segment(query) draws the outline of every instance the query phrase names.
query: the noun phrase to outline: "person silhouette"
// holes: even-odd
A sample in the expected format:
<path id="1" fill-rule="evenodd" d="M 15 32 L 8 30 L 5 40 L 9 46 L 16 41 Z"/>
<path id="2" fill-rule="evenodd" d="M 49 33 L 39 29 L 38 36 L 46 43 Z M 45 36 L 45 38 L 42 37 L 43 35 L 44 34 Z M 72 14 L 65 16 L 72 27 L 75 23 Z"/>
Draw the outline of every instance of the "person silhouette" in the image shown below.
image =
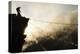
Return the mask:
<path id="1" fill-rule="evenodd" d="M 16 8 L 17 14 L 17 16 L 21 16 L 20 11 L 21 13 L 20 8 L 22 7 L 18 7 Z"/>

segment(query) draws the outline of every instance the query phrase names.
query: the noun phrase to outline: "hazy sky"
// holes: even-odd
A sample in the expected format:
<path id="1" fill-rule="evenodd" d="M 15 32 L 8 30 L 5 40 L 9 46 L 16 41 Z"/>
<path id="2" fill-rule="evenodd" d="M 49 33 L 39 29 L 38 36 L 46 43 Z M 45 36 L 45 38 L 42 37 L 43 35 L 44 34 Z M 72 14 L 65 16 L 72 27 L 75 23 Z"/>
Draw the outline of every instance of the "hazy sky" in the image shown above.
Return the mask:
<path id="1" fill-rule="evenodd" d="M 49 20 L 49 19 L 54 17 L 55 16 L 65 12 L 69 12 L 70 11 L 78 9 L 77 8 L 77 6 L 75 5 L 68 5 L 58 4 L 54 4 L 50 3 L 52 4 L 48 3 L 42 3 L 28 2 L 14 2 L 16 1 L 12 2 L 12 13 L 16 13 L 16 9 L 17 7 L 21 7 L 21 14 L 26 17 L 28 17 L 32 19 L 45 20 L 45 19 Z"/>

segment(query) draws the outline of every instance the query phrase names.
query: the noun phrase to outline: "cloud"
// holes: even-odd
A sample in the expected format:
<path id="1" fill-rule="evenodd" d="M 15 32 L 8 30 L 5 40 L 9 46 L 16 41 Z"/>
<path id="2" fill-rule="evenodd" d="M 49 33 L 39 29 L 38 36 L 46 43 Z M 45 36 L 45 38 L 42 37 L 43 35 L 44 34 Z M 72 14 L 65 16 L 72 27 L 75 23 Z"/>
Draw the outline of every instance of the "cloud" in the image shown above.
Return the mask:
<path id="1" fill-rule="evenodd" d="M 28 47 L 34 44 L 40 43 L 38 43 L 42 41 L 43 42 L 43 40 L 46 40 L 46 41 L 50 39 L 53 39 L 53 40 L 59 37 L 58 35 L 63 33 L 64 31 L 65 33 L 69 34 L 69 33 L 72 33 L 73 31 L 77 30 L 77 20 L 79 19 L 77 18 L 77 11 L 76 10 L 71 11 L 62 14 L 64 14 L 59 15 L 49 21 L 48 23 L 40 23 L 39 24 L 37 23 L 36 27 L 34 25 L 30 25 L 29 23 L 27 29 L 26 29 L 25 34 L 26 34 L 25 42 L 26 41 L 25 44 L 23 45 L 23 49 L 22 50 L 26 49 Z M 29 32 L 29 29 L 31 29 L 30 32 Z M 43 25 L 45 25 L 44 27 Z M 29 33 L 27 33 L 28 31 Z M 26 42 L 28 42 L 26 43 Z M 46 19 L 45 19 L 46 20 Z M 28 29 L 29 28 L 29 29 Z M 28 29 L 28 30 L 27 29 Z M 66 32 L 65 32 L 66 31 Z M 67 35 L 68 36 L 68 35 Z"/>

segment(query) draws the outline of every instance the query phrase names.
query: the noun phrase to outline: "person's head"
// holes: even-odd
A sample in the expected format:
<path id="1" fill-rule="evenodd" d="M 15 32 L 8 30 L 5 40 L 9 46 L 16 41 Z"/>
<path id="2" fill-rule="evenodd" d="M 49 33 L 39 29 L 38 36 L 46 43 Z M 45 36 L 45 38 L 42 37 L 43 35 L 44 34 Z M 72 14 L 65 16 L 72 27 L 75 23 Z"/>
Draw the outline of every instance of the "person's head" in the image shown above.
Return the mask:
<path id="1" fill-rule="evenodd" d="M 17 12 L 20 12 L 20 8 L 22 7 L 18 7 L 16 8 Z"/>

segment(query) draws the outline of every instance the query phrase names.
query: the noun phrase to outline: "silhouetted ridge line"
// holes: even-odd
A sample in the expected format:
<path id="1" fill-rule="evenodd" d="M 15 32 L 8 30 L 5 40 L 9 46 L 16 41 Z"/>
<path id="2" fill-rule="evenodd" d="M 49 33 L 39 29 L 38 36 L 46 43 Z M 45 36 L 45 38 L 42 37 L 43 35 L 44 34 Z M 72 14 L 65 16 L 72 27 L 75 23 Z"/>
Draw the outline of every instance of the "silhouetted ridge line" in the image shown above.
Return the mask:
<path id="1" fill-rule="evenodd" d="M 30 18 L 26 18 L 15 14 L 9 14 L 9 52 L 13 53 L 17 52 L 21 52 L 22 48 L 23 43 L 24 45 L 25 40 L 23 39 L 27 36 L 24 35 L 24 30 L 26 27 L 28 23 L 29 19 Z"/>

